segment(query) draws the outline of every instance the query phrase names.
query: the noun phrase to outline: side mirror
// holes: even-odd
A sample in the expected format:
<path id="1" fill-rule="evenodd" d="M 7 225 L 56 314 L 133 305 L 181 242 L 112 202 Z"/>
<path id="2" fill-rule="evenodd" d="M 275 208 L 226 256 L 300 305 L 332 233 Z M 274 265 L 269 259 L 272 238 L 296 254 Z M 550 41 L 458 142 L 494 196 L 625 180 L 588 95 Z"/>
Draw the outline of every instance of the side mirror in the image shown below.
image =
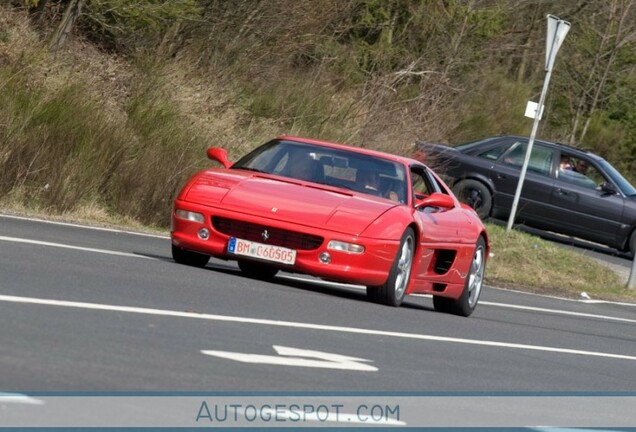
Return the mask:
<path id="1" fill-rule="evenodd" d="M 614 195 L 618 194 L 618 191 L 614 185 L 608 182 L 604 182 L 600 185 L 600 189 L 603 193 L 608 194 Z"/>
<path id="2" fill-rule="evenodd" d="M 415 199 L 415 208 L 436 207 L 446 209 L 450 209 L 455 207 L 455 202 L 451 196 L 444 194 L 435 192 L 431 194 L 427 197 L 423 199 Z"/>
<path id="3" fill-rule="evenodd" d="M 232 162 L 229 161 L 226 149 L 213 147 L 207 150 L 207 155 L 209 159 L 216 161 L 222 164 L 226 168 L 232 167 Z"/>

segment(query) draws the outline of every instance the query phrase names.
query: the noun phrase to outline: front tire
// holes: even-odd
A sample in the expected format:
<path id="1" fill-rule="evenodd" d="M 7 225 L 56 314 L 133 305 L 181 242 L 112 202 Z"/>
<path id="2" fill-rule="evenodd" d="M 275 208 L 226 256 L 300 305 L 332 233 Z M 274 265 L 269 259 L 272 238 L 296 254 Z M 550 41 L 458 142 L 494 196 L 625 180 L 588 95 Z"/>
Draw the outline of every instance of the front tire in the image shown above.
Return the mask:
<path id="1" fill-rule="evenodd" d="M 459 200 L 473 208 L 481 219 L 485 219 L 489 217 L 492 209 L 492 194 L 486 185 L 480 181 L 472 179 L 464 179 L 455 184 L 453 191 Z"/>
<path id="2" fill-rule="evenodd" d="M 175 262 L 182 264 L 201 268 L 206 266 L 210 258 L 208 255 L 198 253 L 190 251 L 185 250 L 177 246 L 172 245 L 172 256 Z"/>
<path id="3" fill-rule="evenodd" d="M 239 260 L 238 265 L 242 272 L 247 276 L 251 278 L 265 280 L 270 280 L 274 278 L 279 271 L 277 268 L 255 262 Z"/>
<path id="4" fill-rule="evenodd" d="M 433 296 L 433 304 L 436 311 L 443 312 L 465 317 L 470 316 L 476 308 L 482 289 L 486 258 L 486 245 L 483 237 L 479 237 L 475 249 L 463 291 L 459 298 L 455 299 L 438 296 Z"/>
<path id="5" fill-rule="evenodd" d="M 410 280 L 410 276 L 414 258 L 415 248 L 415 235 L 413 229 L 408 227 L 402 236 L 399 248 L 385 284 L 381 286 L 367 287 L 367 297 L 370 301 L 396 307 L 400 306 L 405 296 L 407 287 Z"/>

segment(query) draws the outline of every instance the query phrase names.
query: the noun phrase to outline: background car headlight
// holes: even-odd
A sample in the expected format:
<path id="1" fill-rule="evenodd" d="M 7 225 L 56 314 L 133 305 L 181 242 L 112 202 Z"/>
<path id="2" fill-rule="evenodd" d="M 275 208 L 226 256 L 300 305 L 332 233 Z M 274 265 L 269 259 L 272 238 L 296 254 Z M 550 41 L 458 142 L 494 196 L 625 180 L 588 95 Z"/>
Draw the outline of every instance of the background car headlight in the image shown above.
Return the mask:
<path id="1" fill-rule="evenodd" d="M 327 248 L 331 250 L 340 251 L 353 254 L 361 254 L 365 252 L 365 247 L 357 244 L 339 241 L 332 240 L 328 243 Z"/>
<path id="2" fill-rule="evenodd" d="M 188 211 L 180 209 L 175 210 L 175 216 L 181 219 L 187 220 L 200 223 L 204 223 L 204 217 L 202 214 L 195 212 Z"/>

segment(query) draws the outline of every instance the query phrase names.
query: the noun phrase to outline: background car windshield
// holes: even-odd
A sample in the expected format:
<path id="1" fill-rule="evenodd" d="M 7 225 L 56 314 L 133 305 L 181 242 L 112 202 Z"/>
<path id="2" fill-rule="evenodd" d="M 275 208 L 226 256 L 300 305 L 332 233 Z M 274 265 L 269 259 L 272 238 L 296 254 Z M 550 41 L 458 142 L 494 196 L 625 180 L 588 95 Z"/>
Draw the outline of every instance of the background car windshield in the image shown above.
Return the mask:
<path id="1" fill-rule="evenodd" d="M 245 169 L 338 187 L 385 198 L 402 203 L 407 203 L 407 187 L 405 166 L 390 160 L 350 151 L 323 146 L 290 141 L 274 140 L 254 150 L 233 165 L 231 169 Z"/>
<path id="2" fill-rule="evenodd" d="M 624 195 L 629 196 L 636 196 L 636 188 L 619 173 L 611 164 L 604 160 L 599 160 L 598 163 L 604 170 L 609 177 L 613 180 Z"/>

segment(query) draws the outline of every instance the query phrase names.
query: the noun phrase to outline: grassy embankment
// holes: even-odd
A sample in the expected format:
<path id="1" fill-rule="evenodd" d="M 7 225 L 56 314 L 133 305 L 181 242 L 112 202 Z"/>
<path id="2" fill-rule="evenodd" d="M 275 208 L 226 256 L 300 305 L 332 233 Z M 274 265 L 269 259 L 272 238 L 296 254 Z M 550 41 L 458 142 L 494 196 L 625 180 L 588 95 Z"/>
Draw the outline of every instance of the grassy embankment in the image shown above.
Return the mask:
<path id="1" fill-rule="evenodd" d="M 0 98 L 0 208 L 101 224 L 119 224 L 165 230 L 168 224 L 172 199 L 189 174 L 209 164 L 203 151 L 211 145 L 223 145 L 236 157 L 269 137 L 281 134 L 298 134 L 359 144 L 356 117 L 347 115 L 352 105 L 335 105 L 328 101 L 347 99 L 346 91 L 326 88 L 319 83 L 290 80 L 271 85 L 267 91 L 259 91 L 240 80 L 218 80 L 197 75 L 184 60 L 161 64 L 137 59 L 136 64 L 105 56 L 89 46 L 77 44 L 72 50 L 51 57 L 26 21 L 0 14 Z M 595 261 L 521 232 L 506 233 L 501 227 L 489 225 L 493 254 L 487 272 L 487 284 L 576 297 L 584 290 L 593 298 L 636 299 L 636 293 L 626 290 L 616 274 Z M 400 151 L 394 146 L 385 150 Z"/>

